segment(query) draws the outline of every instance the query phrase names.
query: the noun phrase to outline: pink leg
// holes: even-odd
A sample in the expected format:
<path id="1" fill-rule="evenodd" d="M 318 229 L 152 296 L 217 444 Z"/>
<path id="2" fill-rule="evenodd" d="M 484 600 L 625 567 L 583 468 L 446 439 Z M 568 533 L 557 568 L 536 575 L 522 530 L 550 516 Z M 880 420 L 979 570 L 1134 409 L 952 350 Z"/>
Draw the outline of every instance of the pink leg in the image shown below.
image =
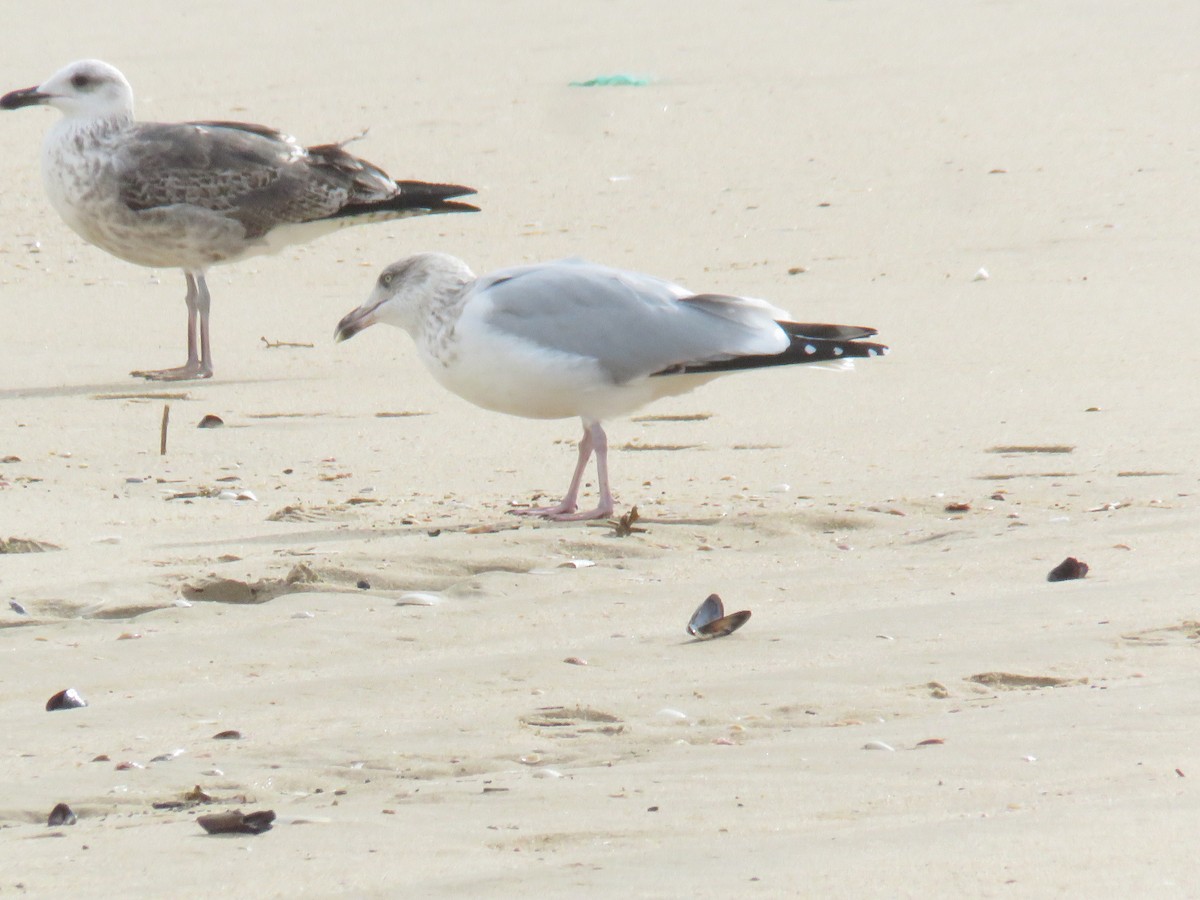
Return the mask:
<path id="1" fill-rule="evenodd" d="M 183 366 L 162 370 L 135 370 L 130 375 L 158 381 L 172 381 L 210 378 L 213 373 L 209 341 L 209 316 L 210 298 L 203 272 L 198 273 L 186 272 L 187 292 L 185 299 L 187 313 L 188 359 Z M 197 345 L 197 335 L 199 335 L 199 353 Z"/>
<path id="2" fill-rule="evenodd" d="M 584 422 L 584 432 L 579 442 L 578 459 L 568 491 L 559 504 L 549 507 L 510 510 L 516 515 L 535 516 L 558 521 L 575 521 L 606 518 L 613 514 L 614 502 L 609 485 L 607 461 L 607 438 L 600 422 Z M 576 512 L 578 496 L 588 461 L 594 451 L 597 462 L 598 486 L 600 497 L 599 505 L 595 509 L 585 512 Z"/>

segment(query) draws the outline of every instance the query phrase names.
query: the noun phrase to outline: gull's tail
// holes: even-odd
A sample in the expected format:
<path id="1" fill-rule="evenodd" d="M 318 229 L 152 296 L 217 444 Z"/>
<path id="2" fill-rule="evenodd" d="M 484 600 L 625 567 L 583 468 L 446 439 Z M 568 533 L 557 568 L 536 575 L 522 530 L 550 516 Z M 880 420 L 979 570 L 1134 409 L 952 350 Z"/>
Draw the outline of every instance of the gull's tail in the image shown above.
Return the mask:
<path id="1" fill-rule="evenodd" d="M 875 335 L 877 330 L 867 327 L 787 322 L 779 321 L 780 325 L 790 337 L 790 345 L 778 354 L 747 355 L 707 362 L 673 366 L 655 374 L 662 375 L 714 373 L 786 365 L 848 362 L 852 358 L 869 358 L 886 355 L 889 349 L 886 345 L 859 340 Z"/>

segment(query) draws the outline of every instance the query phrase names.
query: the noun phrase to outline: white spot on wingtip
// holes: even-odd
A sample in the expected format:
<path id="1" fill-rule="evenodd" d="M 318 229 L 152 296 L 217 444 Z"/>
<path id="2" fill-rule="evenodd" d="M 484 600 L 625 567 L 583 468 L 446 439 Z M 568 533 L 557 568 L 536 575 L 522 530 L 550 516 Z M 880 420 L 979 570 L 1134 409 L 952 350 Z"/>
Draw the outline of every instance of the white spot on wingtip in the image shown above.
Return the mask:
<path id="1" fill-rule="evenodd" d="M 814 345 L 810 344 L 806 344 L 804 348 L 804 352 L 808 355 L 812 355 L 816 353 L 816 349 Z"/>
<path id="2" fill-rule="evenodd" d="M 835 356 L 842 356 L 844 352 L 843 348 L 839 347 L 835 347 L 833 353 L 834 351 Z"/>

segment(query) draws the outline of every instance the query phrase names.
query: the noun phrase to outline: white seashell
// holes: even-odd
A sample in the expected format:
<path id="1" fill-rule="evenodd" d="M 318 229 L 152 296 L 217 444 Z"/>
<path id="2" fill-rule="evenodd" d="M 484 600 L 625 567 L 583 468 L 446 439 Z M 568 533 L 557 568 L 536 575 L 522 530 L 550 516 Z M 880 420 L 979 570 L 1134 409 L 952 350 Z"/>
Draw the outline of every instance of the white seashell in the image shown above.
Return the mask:
<path id="1" fill-rule="evenodd" d="M 217 495 L 217 500 L 233 501 L 238 499 L 238 494 L 231 490 L 222 490 Z"/>
<path id="2" fill-rule="evenodd" d="M 307 611 L 300 611 L 293 614 L 290 618 L 295 619 L 308 619 L 315 618 L 314 613 Z"/>
<path id="3" fill-rule="evenodd" d="M 191 602 L 181 597 L 178 597 L 173 602 L 174 606 L 181 608 L 189 608 L 193 606 Z"/>
<path id="4" fill-rule="evenodd" d="M 665 708 L 658 711 L 657 715 L 661 717 L 667 718 L 680 721 L 688 719 L 688 715 L 682 711 L 670 708 Z"/>
<path id="5" fill-rule="evenodd" d="M 441 603 L 442 599 L 439 595 L 428 592 L 406 592 L 400 596 L 395 605 L 402 606 L 434 606 Z"/>
<path id="6" fill-rule="evenodd" d="M 981 267 L 975 274 L 972 279 L 972 281 L 984 281 L 989 279 L 990 275 L 985 268 Z"/>
<path id="7" fill-rule="evenodd" d="M 257 502 L 257 497 L 251 490 L 243 490 L 237 494 L 235 499 L 242 501 Z"/>
<path id="8" fill-rule="evenodd" d="M 540 778 L 559 778 L 563 777 L 563 773 L 551 768 L 544 768 L 536 770 L 533 774 L 533 777 Z"/>
<path id="9" fill-rule="evenodd" d="M 571 559 L 558 565 L 558 568 L 570 568 L 579 569 L 591 567 L 596 565 L 595 561 L 584 559 Z"/>
<path id="10" fill-rule="evenodd" d="M 1026 762 L 1033 763 L 1037 761 L 1037 757 L 1030 755 L 1026 755 L 1021 758 Z"/>
<path id="11" fill-rule="evenodd" d="M 862 749 L 867 750 L 873 750 L 890 751 L 894 752 L 894 748 L 886 743 L 879 741 L 870 741 L 864 745 Z"/>
<path id="12" fill-rule="evenodd" d="M 789 493 L 792 489 L 791 485 L 787 483 L 779 483 L 779 484 L 772 486 L 767 489 L 767 493 Z"/>

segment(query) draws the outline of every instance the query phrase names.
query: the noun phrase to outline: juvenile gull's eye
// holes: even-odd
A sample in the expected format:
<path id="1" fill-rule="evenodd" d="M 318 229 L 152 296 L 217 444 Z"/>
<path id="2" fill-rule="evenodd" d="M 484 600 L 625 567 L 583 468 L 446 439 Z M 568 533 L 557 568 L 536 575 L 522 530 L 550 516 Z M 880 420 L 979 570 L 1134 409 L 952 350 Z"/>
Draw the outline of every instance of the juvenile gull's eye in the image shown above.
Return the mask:
<path id="1" fill-rule="evenodd" d="M 91 85 L 91 79 L 86 75 L 81 73 L 71 77 L 71 85 L 77 89 L 85 89 Z"/>
<path id="2" fill-rule="evenodd" d="M 385 286 L 389 286 L 392 282 L 394 276 L 390 273 L 384 273 L 380 279 L 381 283 Z"/>

